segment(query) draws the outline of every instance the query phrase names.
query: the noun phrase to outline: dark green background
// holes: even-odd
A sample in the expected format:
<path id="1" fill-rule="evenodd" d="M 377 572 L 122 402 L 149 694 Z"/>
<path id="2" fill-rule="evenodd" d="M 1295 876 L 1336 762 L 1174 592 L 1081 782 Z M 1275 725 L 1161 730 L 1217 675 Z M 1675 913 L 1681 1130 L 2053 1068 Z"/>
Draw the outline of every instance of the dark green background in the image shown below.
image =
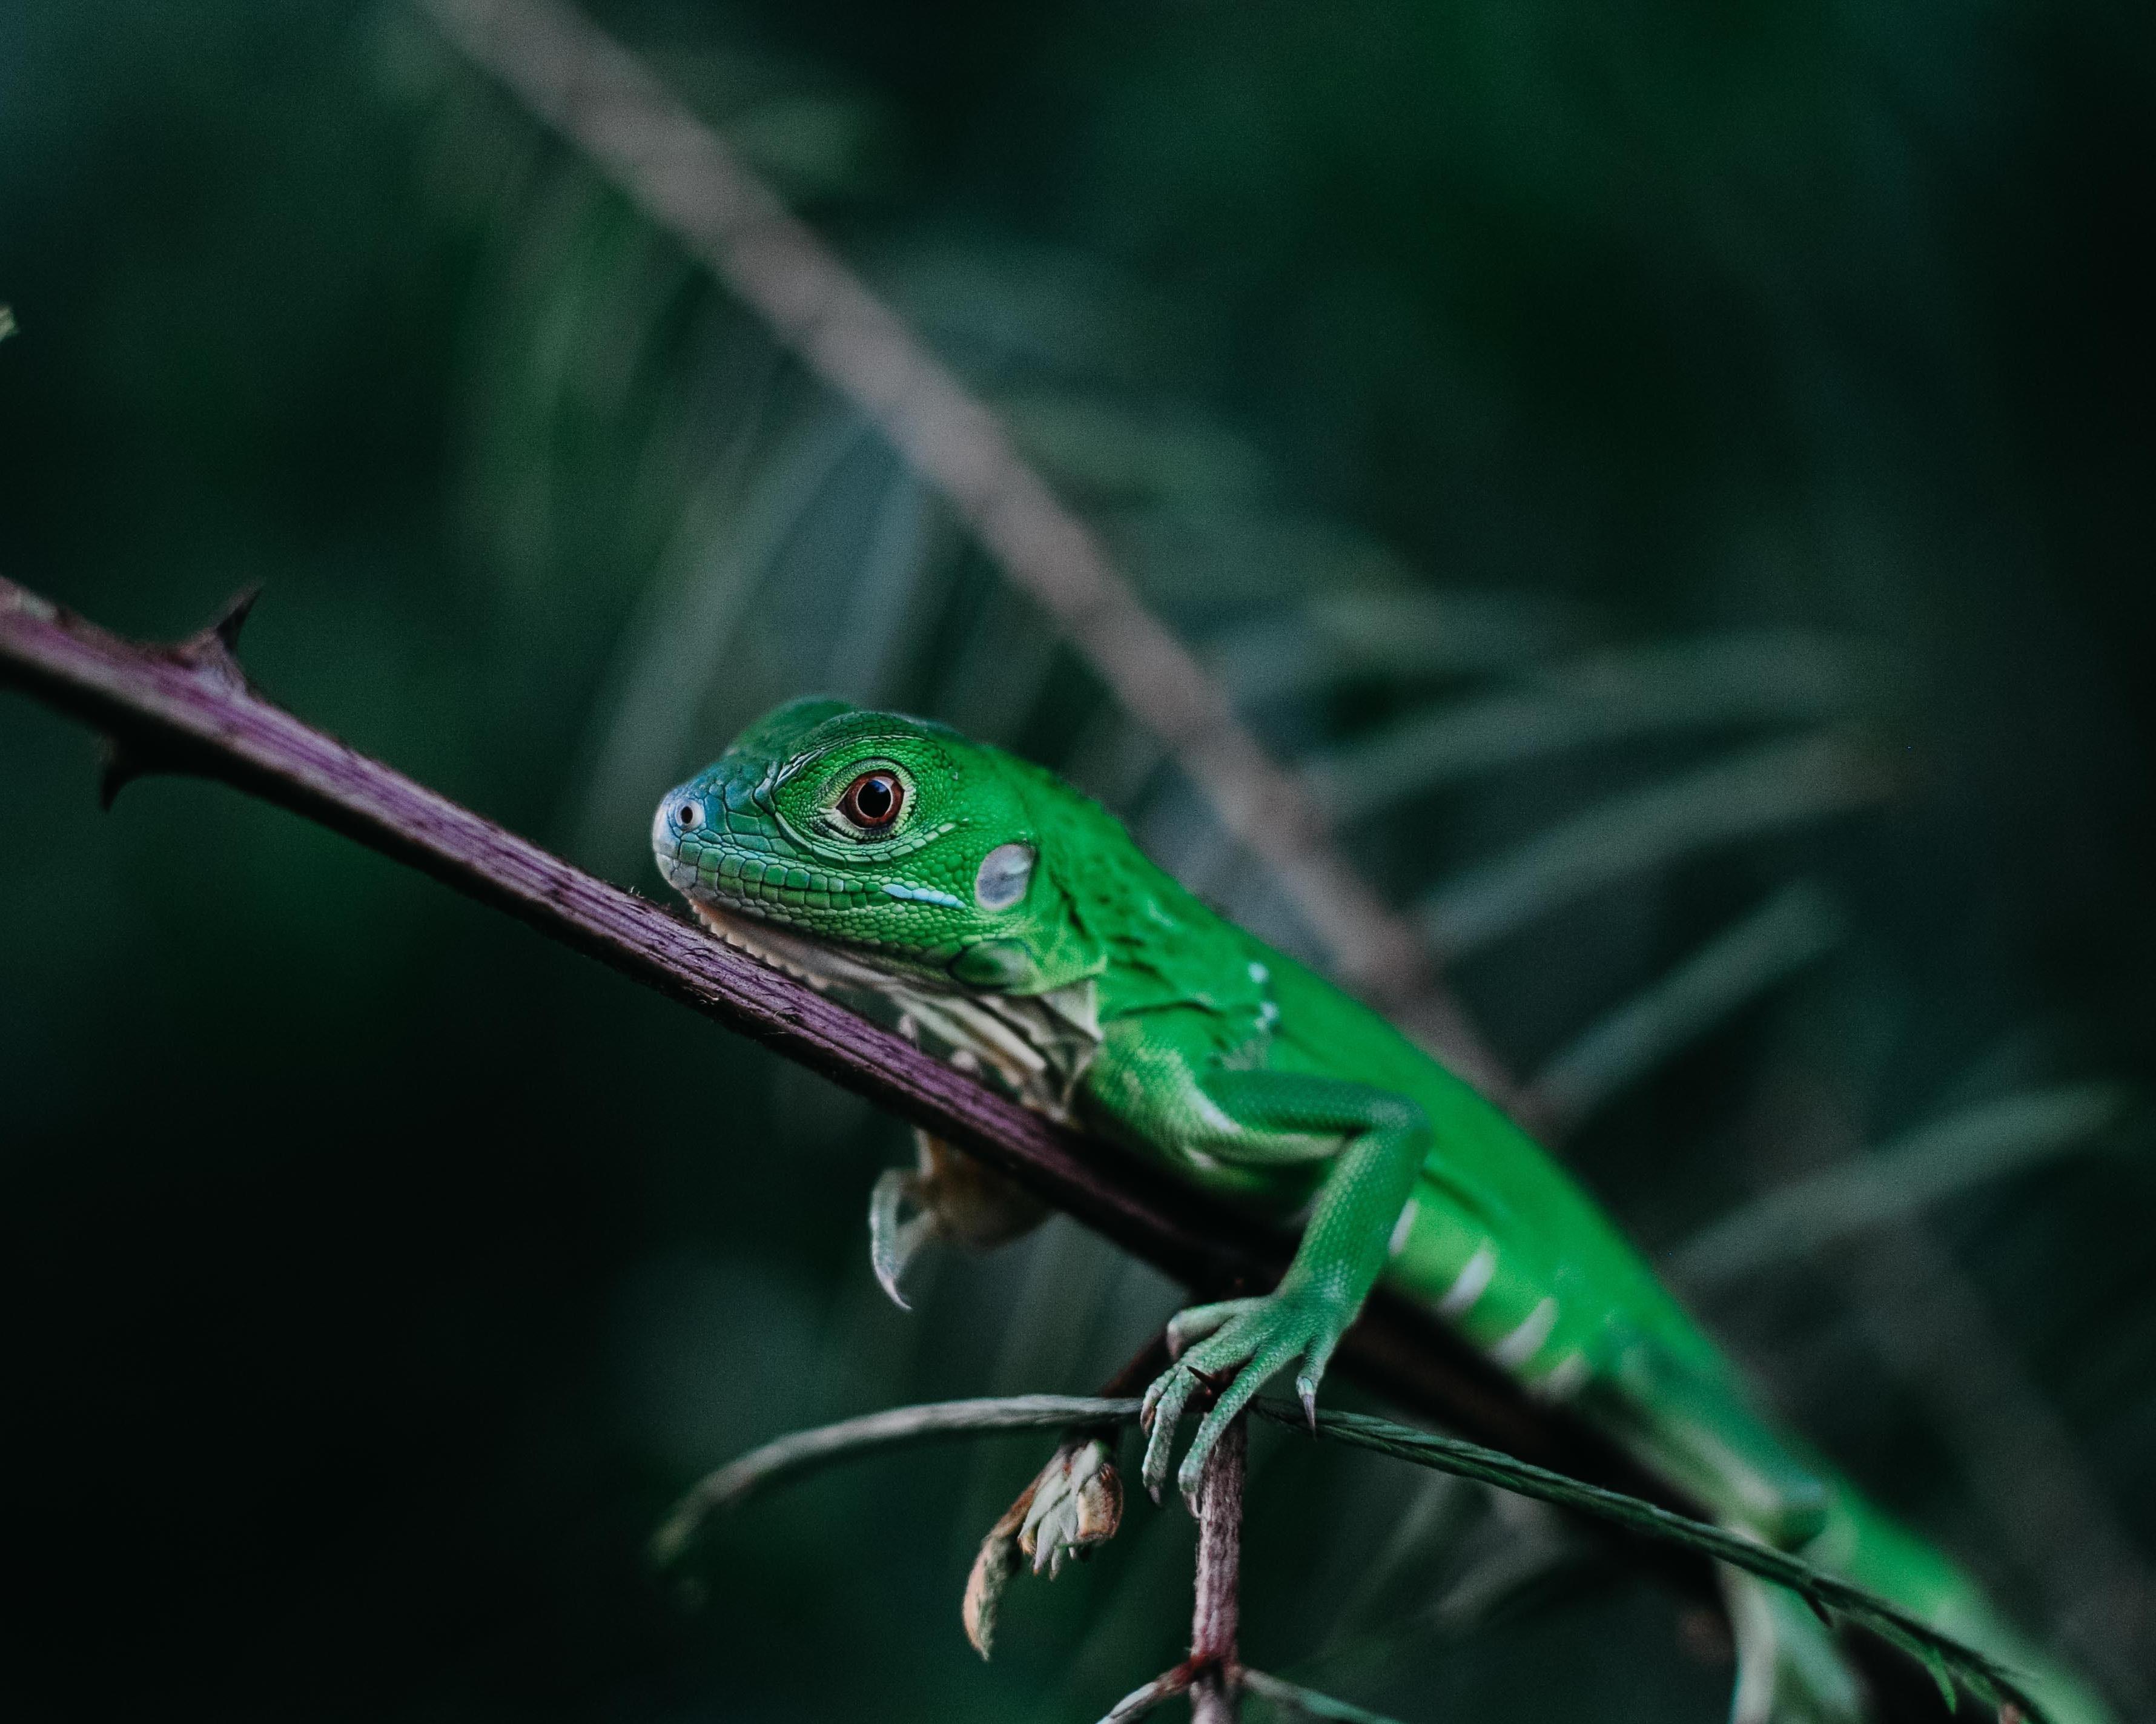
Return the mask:
<path id="1" fill-rule="evenodd" d="M 1311 504 L 1378 531 L 1451 584 L 1585 600 L 1645 631 L 1771 618 L 1858 629 L 1892 643 L 1927 703 L 1927 796 L 1871 842 L 1856 880 L 1870 930 L 1915 979 L 1912 1060 L 1930 1075 L 2003 1028 L 2041 1020 L 2078 1070 L 2143 1076 L 2156 1044 L 2156 625 L 2148 218 L 2156 203 L 2156 66 L 2146 8 L 2004 0 L 1989 7 L 1492 3 L 814 4 L 608 13 L 666 43 L 716 42 L 846 90 L 875 116 L 860 185 L 806 208 L 842 248 L 951 233 L 1122 271 L 1173 308 L 1173 338 L 1128 355 L 1136 373 L 1241 425 Z M 980 1310 L 1010 1296 L 1009 1265 L 951 1266 L 919 1318 L 880 1308 L 863 1263 L 863 1195 L 898 1134 L 690 1016 L 365 853 L 220 788 L 151 781 L 97 812 L 94 740 L 16 698 L 0 704 L 0 1253 L 6 1271 L 7 1706 L 19 1717 L 1090 1718 L 1174 1651 L 1181 1527 L 1165 1517 L 1055 1594 L 1017 1593 L 998 1664 L 982 1670 L 954 1629 L 968 1543 L 1034 1463 L 1025 1444 L 878 1464 L 752 1511 L 726 1538 L 704 1615 L 680 1613 L 639 1568 L 641 1536 L 695 1470 L 789 1425 L 913 1396 L 1090 1386 L 1113 1337 L 1020 1352 Z M 635 544 L 568 548 L 574 582 L 533 585 L 472 522 L 490 507 L 475 377 L 499 331 L 498 223 L 444 160 L 444 109 L 518 126 L 403 13 L 336 5 L 18 0 L 0 8 L 0 294 L 22 326 L 0 349 L 0 571 L 125 632 L 175 636 L 259 581 L 248 665 L 294 710 L 522 832 L 566 843 L 563 779 L 644 572 Z M 2156 1537 L 2153 1181 L 2139 1164 L 2045 1174 L 2048 1231 L 2006 1240 L 2000 1326 L 2064 1408 L 2123 1522 Z M 1717 1717 L 1721 1675 L 1678 1654 L 1665 1600 L 1623 1586 L 1414 1660 L 1373 1696 L 1415 1718 Z M 1322 1526 L 1334 1476 L 1286 1458 L 1254 1527 L 1254 1642 L 1294 1644 L 1295 1588 L 1354 1572 Z M 1633 1106 L 1616 1157 L 1635 1224 L 1691 1212 L 1651 1173 L 1709 1065 Z M 1934 1464 L 1916 1439 L 1856 1459 L 1890 1495 Z M 2060 1326 L 2102 1342 L 2069 1361 L 2046 1342 Z M 1959 1236 L 1979 1269 L 2000 1234 Z"/>

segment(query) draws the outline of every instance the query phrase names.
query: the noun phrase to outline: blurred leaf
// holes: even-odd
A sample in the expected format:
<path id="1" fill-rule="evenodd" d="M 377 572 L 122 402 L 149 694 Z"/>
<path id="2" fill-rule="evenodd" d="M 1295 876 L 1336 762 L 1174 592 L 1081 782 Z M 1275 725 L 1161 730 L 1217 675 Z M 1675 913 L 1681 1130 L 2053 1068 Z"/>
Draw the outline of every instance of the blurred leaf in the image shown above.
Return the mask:
<path id="1" fill-rule="evenodd" d="M 1830 723 L 1855 717 L 1887 685 L 1879 665 L 1849 644 L 1783 633 L 1690 641 L 1604 654 L 1536 672 L 1521 688 L 1420 714 L 1305 762 L 1332 817 L 1343 821 L 1474 774 L 1574 750 L 1677 730 L 1774 723 Z"/>
<path id="2" fill-rule="evenodd" d="M 1338 1724 L 1399 1724 L 1397 1720 L 1246 1666 L 1242 1674 L 1243 1684 L 1250 1692 L 1266 1700 L 1286 1716 L 1338 1721 Z"/>
<path id="3" fill-rule="evenodd" d="M 1829 733 L 1792 743 L 1779 742 L 1719 761 L 1684 776 L 1610 800 L 1461 875 L 1425 896 L 1419 911 L 1435 947 L 1455 957 L 1494 942 L 1559 907 L 1697 851 L 1754 838 L 1876 803 L 1890 793 L 1893 782 L 1873 749 L 1847 734 Z"/>
<path id="4" fill-rule="evenodd" d="M 2010 1096 L 1968 1109 L 1799 1183 L 1770 1193 L 1708 1228 L 1673 1253 L 1669 1267 L 1676 1279 L 1700 1286 L 1734 1280 L 1779 1262 L 1799 1258 L 1837 1239 L 1907 1215 L 1948 1196 L 2071 1150 L 2085 1148 L 2126 1116 L 2132 1092 L 2115 1085 L 2083 1085 Z"/>
<path id="5" fill-rule="evenodd" d="M 1573 1128 L 1603 1103 L 1766 991 L 1832 949 L 1845 933 L 1845 921 L 1831 900 L 1817 886 L 1800 882 L 1785 889 L 1691 955 L 1654 983 L 1609 1013 L 1553 1060 L 1532 1085 L 1541 1117 L 1559 1131 Z"/>
<path id="6" fill-rule="evenodd" d="M 1331 685 L 1355 678 L 1394 679 L 1409 685 L 1527 665 L 1566 639 L 1569 631 L 1549 610 L 1498 596 L 1387 589 L 1373 582 L 1367 592 L 1354 592 L 1354 547 L 1340 545 L 1333 564 L 1312 567 L 1305 577 L 1312 590 L 1306 598 L 1290 599 L 1214 629 L 1204 640 L 1204 657 L 1239 700 L 1249 704 L 1324 694 Z M 1322 797 L 1332 798 L 1334 753 L 1304 762 Z"/>

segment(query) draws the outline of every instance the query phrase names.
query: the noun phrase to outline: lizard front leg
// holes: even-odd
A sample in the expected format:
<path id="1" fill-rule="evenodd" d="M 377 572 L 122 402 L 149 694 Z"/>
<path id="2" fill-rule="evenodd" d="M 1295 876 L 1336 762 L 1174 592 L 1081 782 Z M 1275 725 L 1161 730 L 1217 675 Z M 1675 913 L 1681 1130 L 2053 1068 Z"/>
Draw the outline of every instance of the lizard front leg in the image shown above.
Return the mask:
<path id="1" fill-rule="evenodd" d="M 1214 1070 L 1199 1077 L 1196 1085 L 1218 1121 L 1192 1147 L 1216 1160 L 1245 1168 L 1277 1167 L 1327 1155 L 1332 1162 L 1318 1189 L 1297 1253 L 1276 1289 L 1263 1297 L 1193 1308 L 1177 1319 L 1176 1331 L 1183 1340 L 1204 1334 L 1147 1391 L 1142 1415 L 1150 1430 L 1142 1476 L 1156 1495 L 1167 1478 L 1180 1416 L 1203 1380 L 1240 1367 L 1201 1424 L 1177 1477 L 1185 1497 L 1194 1496 L 1206 1458 L 1228 1425 L 1274 1373 L 1300 1360 L 1296 1390 L 1312 1418 L 1317 1388 L 1339 1339 L 1354 1319 L 1385 1263 L 1389 1243 L 1432 1140 L 1430 1123 L 1419 1103 L 1396 1093 L 1344 1080 L 1282 1072 Z"/>

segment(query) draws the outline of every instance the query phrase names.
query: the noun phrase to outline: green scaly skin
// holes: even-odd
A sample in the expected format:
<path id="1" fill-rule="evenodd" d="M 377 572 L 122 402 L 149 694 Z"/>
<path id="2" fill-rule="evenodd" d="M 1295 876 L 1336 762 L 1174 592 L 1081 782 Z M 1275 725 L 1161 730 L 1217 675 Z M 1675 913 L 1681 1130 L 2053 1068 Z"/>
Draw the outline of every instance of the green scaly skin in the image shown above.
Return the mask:
<path id="1" fill-rule="evenodd" d="M 1270 1295 L 1184 1311 L 1173 1326 L 1183 1352 L 1148 1392 L 1144 1480 L 1157 1493 L 1168 1475 L 1178 1422 L 1203 1378 L 1240 1369 L 1199 1425 L 1176 1478 L 1188 1496 L 1221 1431 L 1269 1378 L 1294 1365 L 1296 1393 L 1310 1405 L 1332 1352 L 1378 1280 L 1429 1306 L 1536 1395 L 1567 1403 L 1725 1522 L 1844 1573 L 2021 1670 L 2060 1724 L 2098 1724 L 2110 1716 L 2075 1679 L 2039 1658 L 1946 1560 L 1896 1526 L 1750 1408 L 1731 1367 L 1596 1205 L 1506 1116 L 1373 1012 L 1207 908 L 1145 857 L 1113 817 L 1044 770 L 932 723 L 819 700 L 783 706 L 747 731 L 720 761 L 669 794 L 654 818 L 659 867 L 714 928 L 998 1078 L 1031 1105 L 1075 1120 L 1203 1187 L 1282 1219 L 1307 1216 L 1292 1266 Z M 1862 1702 L 1830 1638 L 1805 1608 L 1780 1591 L 1733 1575 L 1726 1581 L 1740 1650 L 1734 1716 L 1742 1724 L 1861 1718 Z M 898 1186 L 879 1194 L 879 1270 L 892 1286 L 902 1253 L 886 1250 Z M 952 1229 L 991 1239 L 999 1229 L 978 1216 Z"/>

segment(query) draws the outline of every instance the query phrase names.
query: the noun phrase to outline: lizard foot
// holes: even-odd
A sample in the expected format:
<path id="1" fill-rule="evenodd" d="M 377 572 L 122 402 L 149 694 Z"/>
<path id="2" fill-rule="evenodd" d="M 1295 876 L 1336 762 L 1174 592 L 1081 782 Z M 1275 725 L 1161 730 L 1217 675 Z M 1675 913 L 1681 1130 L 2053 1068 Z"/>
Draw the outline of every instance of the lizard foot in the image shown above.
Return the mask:
<path id="1" fill-rule="evenodd" d="M 1202 1422 L 1176 1476 L 1185 1501 L 1194 1504 L 1206 1460 L 1224 1429 L 1275 1373 L 1300 1358 L 1296 1389 L 1309 1418 L 1315 1419 L 1315 1393 L 1331 1355 L 1355 1313 L 1353 1305 L 1307 1288 L 1277 1290 L 1263 1297 L 1190 1308 L 1170 1323 L 1171 1346 L 1204 1335 L 1148 1388 L 1141 1408 L 1141 1423 L 1149 1434 L 1141 1476 L 1157 1501 L 1169 1472 L 1178 1424 L 1194 1393 L 1234 1373 Z"/>

